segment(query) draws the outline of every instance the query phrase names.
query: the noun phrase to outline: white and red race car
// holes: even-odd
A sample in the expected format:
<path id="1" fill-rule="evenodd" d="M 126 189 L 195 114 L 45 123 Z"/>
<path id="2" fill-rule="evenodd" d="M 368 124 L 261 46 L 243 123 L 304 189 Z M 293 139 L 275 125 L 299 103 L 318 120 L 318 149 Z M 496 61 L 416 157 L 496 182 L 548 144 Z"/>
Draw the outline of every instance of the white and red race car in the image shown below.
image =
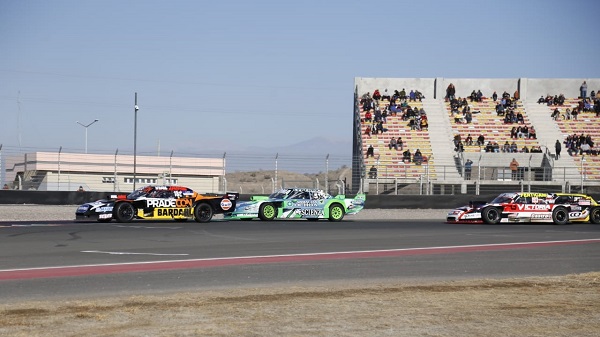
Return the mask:
<path id="1" fill-rule="evenodd" d="M 483 223 L 487 224 L 508 223 L 525 223 L 544 222 L 562 225 L 571 222 L 589 222 L 595 224 L 600 224 L 600 206 L 590 195 L 567 193 L 545 193 L 523 192 L 514 192 L 510 193 L 503 193 L 490 202 L 472 202 L 466 206 L 459 207 L 449 212 L 446 219 L 446 223 Z"/>

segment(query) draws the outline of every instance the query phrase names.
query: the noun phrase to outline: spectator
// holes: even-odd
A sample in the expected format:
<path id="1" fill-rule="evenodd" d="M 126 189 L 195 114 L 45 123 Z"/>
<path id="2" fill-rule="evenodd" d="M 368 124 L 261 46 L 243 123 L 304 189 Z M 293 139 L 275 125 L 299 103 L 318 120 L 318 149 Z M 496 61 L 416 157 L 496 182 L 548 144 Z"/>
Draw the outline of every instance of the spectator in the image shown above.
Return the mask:
<path id="1" fill-rule="evenodd" d="M 374 89 L 376 90 L 373 93 L 373 99 L 379 101 L 381 99 L 381 95 L 378 89 Z"/>
<path id="2" fill-rule="evenodd" d="M 388 92 L 388 91 L 387 87 L 384 91 L 385 92 L 381 95 L 381 99 L 384 100 L 390 101 L 391 99 L 391 98 Z"/>
<path id="3" fill-rule="evenodd" d="M 416 165 L 421 165 L 423 161 L 423 156 L 420 150 L 418 148 L 413 155 L 413 160 Z"/>
<path id="4" fill-rule="evenodd" d="M 366 158 L 370 157 L 374 157 L 374 149 L 372 145 L 369 145 L 368 149 L 367 150 Z"/>
<path id="5" fill-rule="evenodd" d="M 465 180 L 470 180 L 471 178 L 472 164 L 474 163 L 469 159 L 468 158 L 464 165 L 464 174 Z"/>
<path id="6" fill-rule="evenodd" d="M 573 121 L 574 120 L 578 120 L 577 118 L 578 112 L 579 114 L 578 108 L 574 108 L 571 113 Z"/>
<path id="7" fill-rule="evenodd" d="M 468 146 L 472 146 L 473 144 L 473 139 L 471 135 L 469 133 L 465 140 L 465 144 Z"/>
<path id="8" fill-rule="evenodd" d="M 524 124 L 524 117 L 521 111 L 518 111 L 517 116 L 517 122 L 521 124 Z"/>
<path id="9" fill-rule="evenodd" d="M 367 138 L 371 138 L 372 128 L 370 125 L 368 125 L 365 130 L 365 135 L 369 137 Z"/>
<path id="10" fill-rule="evenodd" d="M 511 172 L 511 176 L 512 180 L 517 180 L 518 176 L 518 172 L 519 164 L 515 158 L 513 158 L 509 165 Z"/>
<path id="11" fill-rule="evenodd" d="M 556 121 L 560 115 L 560 112 L 558 108 L 555 108 L 552 114 L 551 113 L 551 118 Z"/>
<path id="12" fill-rule="evenodd" d="M 498 143 L 494 141 L 493 144 L 493 152 L 498 153 L 500 152 L 500 147 Z"/>
<path id="13" fill-rule="evenodd" d="M 497 93 L 495 92 L 497 91 L 494 91 L 492 97 L 493 101 L 496 102 L 498 97 Z"/>
<path id="14" fill-rule="evenodd" d="M 373 179 L 377 178 L 377 168 L 374 166 L 372 166 L 369 171 L 369 178 Z"/>
<path id="15" fill-rule="evenodd" d="M 556 140 L 555 147 L 555 159 L 559 159 L 562 147 L 561 142 L 560 144 L 559 140 Z"/>
<path id="16" fill-rule="evenodd" d="M 528 147 L 525 145 L 524 146 L 521 151 L 521 152 L 525 153 L 529 153 L 530 152 Z"/>
<path id="17" fill-rule="evenodd" d="M 520 96 L 520 94 L 518 90 L 516 90 L 513 95 L 513 97 L 515 101 L 519 100 Z"/>
<path id="18" fill-rule="evenodd" d="M 535 128 L 532 126 L 531 126 L 528 131 L 529 137 L 531 139 L 537 139 L 537 136 Z"/>
<path id="19" fill-rule="evenodd" d="M 510 152 L 512 153 L 516 153 L 518 152 L 518 148 L 517 145 L 515 141 L 513 141 L 510 146 Z"/>
<path id="20" fill-rule="evenodd" d="M 450 83 L 447 88 L 446 91 L 446 101 L 449 101 L 454 99 L 455 97 L 456 90 L 454 85 L 451 83 Z"/>
<path id="21" fill-rule="evenodd" d="M 408 163 L 412 162 L 411 161 L 411 153 L 409 149 L 407 149 L 407 150 L 403 152 L 403 162 Z"/>
<path id="22" fill-rule="evenodd" d="M 467 124 L 471 123 L 472 119 L 472 113 L 469 111 L 468 110 L 465 114 L 465 120 Z"/>
<path id="23" fill-rule="evenodd" d="M 587 94 L 587 86 L 586 81 L 583 81 L 582 85 L 580 87 L 580 95 L 581 99 L 585 99 Z"/>
<path id="24" fill-rule="evenodd" d="M 367 122 L 372 122 L 372 118 L 373 118 L 371 111 L 370 110 L 366 112 L 365 115 L 364 121 Z"/>
<path id="25" fill-rule="evenodd" d="M 392 137 L 391 136 L 388 146 L 390 150 L 393 148 L 396 150 L 398 150 L 398 146 L 396 138 Z"/>
<path id="26" fill-rule="evenodd" d="M 517 127 L 513 126 L 510 132 L 510 135 L 511 139 L 516 139 L 517 137 Z"/>
<path id="27" fill-rule="evenodd" d="M 397 145 L 397 147 L 399 147 L 401 151 L 404 149 L 404 144 L 402 138 L 403 137 L 398 137 L 396 141 Z"/>
<path id="28" fill-rule="evenodd" d="M 6 190 L 10 189 L 8 185 L 9 184 L 4 184 L 3 189 Z"/>
<path id="29" fill-rule="evenodd" d="M 405 89 L 404 88 L 400 91 L 399 96 L 399 98 L 402 100 L 406 100 L 407 97 Z"/>
<path id="30" fill-rule="evenodd" d="M 409 101 L 416 101 L 416 92 L 415 94 L 414 90 L 411 90 L 409 94 Z"/>
<path id="31" fill-rule="evenodd" d="M 510 149 L 510 145 L 508 141 L 507 140 L 503 146 L 502 151 L 502 152 L 506 153 L 510 153 L 511 152 Z"/>
<path id="32" fill-rule="evenodd" d="M 546 100 L 543 95 L 538 99 L 537 103 L 539 104 L 544 103 L 546 103 Z"/>
<path id="33" fill-rule="evenodd" d="M 480 134 L 477 139 L 477 145 L 479 146 L 483 146 L 485 143 L 485 138 L 483 134 Z"/>
<path id="34" fill-rule="evenodd" d="M 491 153 L 495 151 L 494 150 L 493 144 L 490 140 L 485 147 L 485 152 Z"/>
<path id="35" fill-rule="evenodd" d="M 83 187 L 81 186 L 80 185 L 77 191 L 80 192 L 84 192 L 85 191 Z"/>

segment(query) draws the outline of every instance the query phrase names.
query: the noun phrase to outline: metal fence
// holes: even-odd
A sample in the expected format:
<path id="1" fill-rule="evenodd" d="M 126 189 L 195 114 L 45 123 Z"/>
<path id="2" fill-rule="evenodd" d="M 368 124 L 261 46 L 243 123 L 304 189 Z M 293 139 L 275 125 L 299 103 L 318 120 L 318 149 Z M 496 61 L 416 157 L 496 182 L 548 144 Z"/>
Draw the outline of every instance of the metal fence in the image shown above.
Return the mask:
<path id="1" fill-rule="evenodd" d="M 181 183 L 183 178 L 171 173 L 173 159 L 179 156 L 187 158 L 198 158 L 198 163 L 207 158 L 222 159 L 223 167 L 215 175 L 218 179 L 205 191 L 235 191 L 252 194 L 268 194 L 282 187 L 307 187 L 322 188 L 333 194 L 355 193 L 361 191 L 373 194 L 430 195 L 439 194 L 481 194 L 494 193 L 500 190 L 544 190 L 579 191 L 586 192 L 598 190 L 600 181 L 588 178 L 575 168 L 536 167 L 532 166 L 522 167 L 513 175 L 508 166 L 473 165 L 469 175 L 462 167 L 451 165 L 445 166 L 424 164 L 420 165 L 377 162 L 377 176 L 370 178 L 368 167 L 352 165 L 357 162 L 363 163 L 362 155 L 354 160 L 351 155 L 327 154 L 302 155 L 282 153 L 177 153 L 171 151 L 163 154 L 157 153 L 139 152 L 140 156 L 156 156 L 156 175 L 152 177 L 141 177 L 139 183 L 156 184 Z M 112 158 L 99 182 L 94 184 L 74 180 L 68 171 L 62 171 L 59 180 L 61 185 L 47 190 L 75 190 L 82 184 L 86 190 L 97 191 L 112 191 L 116 185 L 117 176 L 121 177 L 128 168 L 114 165 Z M 6 181 L 6 158 L 19 156 L 38 151 L 50 151 L 46 149 L 0 147 L 1 185 L 9 184 L 14 188 L 13 181 Z M 132 154 L 119 150 L 108 152 L 93 152 L 97 154 L 112 154 L 116 163 L 119 156 Z M 235 173 L 262 172 L 253 177 L 238 178 Z M 60 149 L 64 153 L 70 149 Z M 119 181 L 124 184 L 128 181 Z"/>

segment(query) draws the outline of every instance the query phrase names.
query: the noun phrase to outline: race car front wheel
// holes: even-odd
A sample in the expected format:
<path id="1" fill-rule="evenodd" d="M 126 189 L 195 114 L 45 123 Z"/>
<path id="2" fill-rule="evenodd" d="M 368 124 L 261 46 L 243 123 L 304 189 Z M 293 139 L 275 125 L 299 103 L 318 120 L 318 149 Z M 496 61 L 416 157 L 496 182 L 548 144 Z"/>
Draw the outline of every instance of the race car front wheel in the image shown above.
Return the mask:
<path id="1" fill-rule="evenodd" d="M 114 216 L 118 222 L 126 223 L 130 222 L 134 219 L 135 213 L 135 209 L 133 205 L 129 203 L 125 202 L 122 202 L 117 204 L 115 208 L 115 212 Z"/>
<path id="2" fill-rule="evenodd" d="M 589 219 L 589 221 L 593 224 L 600 224 L 600 207 L 593 207 L 590 212 Z"/>
<path id="3" fill-rule="evenodd" d="M 559 206 L 555 208 L 554 209 L 552 213 L 552 219 L 555 225 L 564 225 L 568 223 L 569 219 L 569 213 L 566 207 Z"/>
<path id="4" fill-rule="evenodd" d="M 330 206 L 329 213 L 329 221 L 337 222 L 341 221 L 344 217 L 345 214 L 344 209 L 341 204 L 335 204 Z"/>
<path id="5" fill-rule="evenodd" d="M 212 219 L 213 215 L 213 208 L 209 205 L 205 203 L 201 203 L 196 205 L 194 209 L 194 218 L 196 222 L 205 223 L 209 222 Z"/>
<path id="6" fill-rule="evenodd" d="M 274 219 L 276 215 L 276 209 L 274 205 L 270 203 L 264 203 L 260 206 L 259 211 L 259 218 L 262 220 L 269 221 Z"/>
<path id="7" fill-rule="evenodd" d="M 485 224 L 498 224 L 501 220 L 501 213 L 499 209 L 495 207 L 487 207 L 482 210 L 482 218 Z"/>

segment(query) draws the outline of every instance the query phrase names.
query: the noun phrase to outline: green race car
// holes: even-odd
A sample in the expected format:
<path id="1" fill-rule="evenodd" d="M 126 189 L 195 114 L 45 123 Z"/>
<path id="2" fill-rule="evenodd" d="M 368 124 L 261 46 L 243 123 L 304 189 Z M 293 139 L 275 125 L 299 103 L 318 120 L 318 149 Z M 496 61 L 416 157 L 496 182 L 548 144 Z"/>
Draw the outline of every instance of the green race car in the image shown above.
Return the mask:
<path id="1" fill-rule="evenodd" d="M 322 190 L 317 189 L 297 188 L 286 188 L 278 191 L 268 196 L 253 196 L 250 201 L 238 202 L 234 210 L 231 212 L 224 213 L 224 218 L 228 220 L 240 219 L 245 220 L 259 219 L 268 221 L 275 219 L 306 219 L 310 221 L 315 221 L 321 219 L 327 219 L 330 221 L 341 221 L 346 214 L 356 214 L 364 208 L 366 197 L 364 194 L 358 194 L 353 198 L 347 198 L 343 195 L 332 196 Z"/>

